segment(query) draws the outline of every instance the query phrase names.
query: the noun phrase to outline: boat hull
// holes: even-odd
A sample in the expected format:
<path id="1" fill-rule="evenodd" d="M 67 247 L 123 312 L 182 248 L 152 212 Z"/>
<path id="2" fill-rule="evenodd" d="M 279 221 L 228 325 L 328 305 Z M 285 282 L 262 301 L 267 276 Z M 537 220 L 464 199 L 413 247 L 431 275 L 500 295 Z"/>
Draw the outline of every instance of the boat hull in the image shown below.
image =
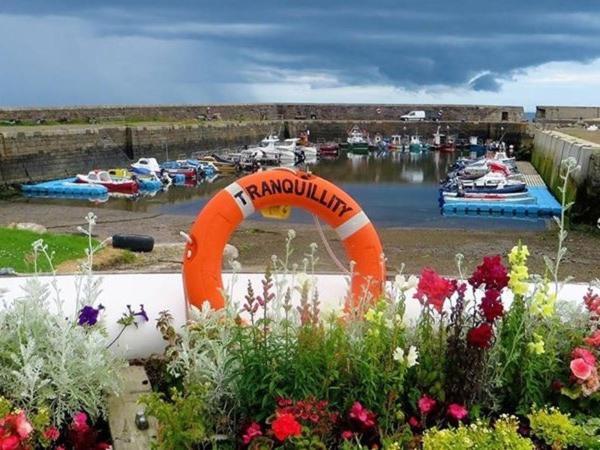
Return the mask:
<path id="1" fill-rule="evenodd" d="M 346 148 L 347 148 L 347 152 L 350 153 L 360 155 L 368 155 L 369 151 L 369 147 L 367 143 L 349 143 Z"/>

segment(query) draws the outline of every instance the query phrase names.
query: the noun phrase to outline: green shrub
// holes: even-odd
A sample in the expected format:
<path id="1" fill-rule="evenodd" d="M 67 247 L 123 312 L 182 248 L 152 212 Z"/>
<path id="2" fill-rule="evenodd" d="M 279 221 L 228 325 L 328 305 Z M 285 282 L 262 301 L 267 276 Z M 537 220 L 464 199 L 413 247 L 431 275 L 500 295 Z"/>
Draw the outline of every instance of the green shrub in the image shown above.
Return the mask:
<path id="1" fill-rule="evenodd" d="M 439 430 L 434 428 L 424 434 L 423 441 L 423 450 L 532 450 L 535 448 L 532 441 L 519 435 L 517 431 L 518 423 L 516 418 L 505 416 L 498 420 L 493 427 L 487 425 L 481 422 L 478 422 L 469 426 L 461 426 L 455 429 L 449 429 Z"/>
<path id="2" fill-rule="evenodd" d="M 166 399 L 162 393 L 154 393 L 143 396 L 140 401 L 146 408 L 146 413 L 150 416 L 156 418 L 159 424 L 157 440 L 152 444 L 156 450 L 191 449 L 207 440 L 207 435 L 205 423 L 206 418 L 205 397 L 206 391 L 197 385 L 193 390 L 184 395 L 175 389 L 172 390 L 170 399 Z"/>
<path id="3" fill-rule="evenodd" d="M 548 445 L 554 450 L 559 450 L 574 446 L 588 449 L 582 446 L 587 440 L 584 429 L 575 423 L 571 417 L 555 408 L 533 409 L 528 416 L 532 434 Z"/>

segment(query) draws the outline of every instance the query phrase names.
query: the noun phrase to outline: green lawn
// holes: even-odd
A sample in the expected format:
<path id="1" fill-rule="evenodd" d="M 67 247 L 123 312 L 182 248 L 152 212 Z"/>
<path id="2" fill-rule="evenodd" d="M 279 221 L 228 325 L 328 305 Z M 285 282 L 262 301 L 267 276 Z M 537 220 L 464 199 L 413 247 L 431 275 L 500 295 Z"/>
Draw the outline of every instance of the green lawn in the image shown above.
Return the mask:
<path id="1" fill-rule="evenodd" d="M 53 263 L 55 267 L 61 263 L 68 260 L 78 259 L 84 257 L 88 242 L 87 237 L 81 236 L 49 233 L 43 234 L 39 234 L 28 231 L 4 228 L 0 228 L 0 268 L 7 267 L 11 267 L 17 272 L 24 273 L 33 272 L 34 268 L 32 257 L 32 243 L 39 239 L 43 239 L 48 246 L 48 253 L 54 252 Z M 38 265 L 40 272 L 49 271 L 49 266 L 44 257 L 38 260 Z M 97 240 L 93 243 L 97 245 Z"/>

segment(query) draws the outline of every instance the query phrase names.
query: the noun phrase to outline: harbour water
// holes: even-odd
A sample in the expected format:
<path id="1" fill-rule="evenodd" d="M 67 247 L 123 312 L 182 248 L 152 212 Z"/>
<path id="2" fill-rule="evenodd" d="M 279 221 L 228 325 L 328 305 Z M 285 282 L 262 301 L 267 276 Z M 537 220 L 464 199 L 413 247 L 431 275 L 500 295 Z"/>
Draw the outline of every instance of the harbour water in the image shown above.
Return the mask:
<path id="1" fill-rule="evenodd" d="M 381 157 L 344 155 L 335 160 L 324 160 L 309 168 L 314 173 L 339 185 L 357 200 L 374 223 L 380 227 L 453 228 L 482 229 L 516 229 L 539 230 L 547 227 L 547 220 L 527 218 L 482 217 L 474 216 L 464 217 L 442 216 L 438 202 L 439 180 L 444 178 L 450 166 L 458 155 L 435 152 L 420 154 L 399 153 Z M 173 186 L 166 192 L 161 192 L 152 197 L 144 197 L 137 200 L 114 198 L 94 206 L 100 208 L 111 208 L 142 212 L 195 216 L 213 194 L 235 180 L 235 176 L 226 176 L 192 187 Z M 312 217 L 303 211 L 293 210 L 289 223 L 312 223 Z M 23 201 L 83 205 L 86 201 L 42 199 L 29 199 Z M 254 218 L 263 220 L 260 215 L 256 214 Z"/>

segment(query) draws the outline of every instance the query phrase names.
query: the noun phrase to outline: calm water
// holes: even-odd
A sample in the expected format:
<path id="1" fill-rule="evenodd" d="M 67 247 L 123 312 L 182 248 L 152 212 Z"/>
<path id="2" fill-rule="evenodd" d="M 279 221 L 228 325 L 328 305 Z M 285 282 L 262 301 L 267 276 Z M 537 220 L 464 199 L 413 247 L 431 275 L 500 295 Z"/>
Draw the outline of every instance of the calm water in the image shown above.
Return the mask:
<path id="1" fill-rule="evenodd" d="M 456 155 L 430 152 L 421 155 L 403 153 L 382 158 L 368 157 L 342 157 L 334 161 L 322 161 L 311 168 L 313 172 L 339 185 L 359 202 L 367 214 L 376 225 L 390 227 L 518 229 L 544 229 L 547 222 L 541 220 L 494 217 L 446 217 L 441 215 L 438 203 L 438 192 L 439 180 L 444 178 Z M 228 185 L 235 177 L 230 176 L 219 178 L 210 184 L 206 182 L 194 187 L 172 187 L 166 192 L 134 201 L 126 199 L 111 199 L 98 207 L 124 209 L 134 211 L 195 216 L 215 192 Z M 289 223 L 310 223 L 313 219 L 303 211 L 294 209 Z M 42 200 L 28 200 L 29 201 L 56 202 L 62 204 L 82 204 L 78 201 Z M 253 218 L 266 221 L 257 213 Z"/>

